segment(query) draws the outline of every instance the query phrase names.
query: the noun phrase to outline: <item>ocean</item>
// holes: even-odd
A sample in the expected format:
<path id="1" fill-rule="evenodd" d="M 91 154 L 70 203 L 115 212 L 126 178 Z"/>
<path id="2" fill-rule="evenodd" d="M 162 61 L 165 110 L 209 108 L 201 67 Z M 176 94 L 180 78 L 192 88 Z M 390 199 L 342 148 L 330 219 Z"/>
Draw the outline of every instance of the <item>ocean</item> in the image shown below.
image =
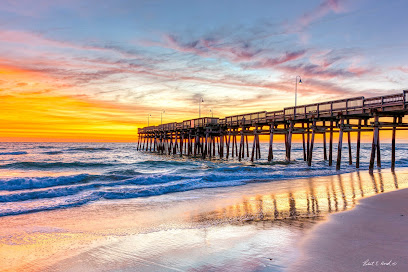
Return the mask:
<path id="1" fill-rule="evenodd" d="M 303 161 L 302 144 L 294 144 L 292 150 L 293 162 L 285 162 L 284 144 L 274 143 L 274 162 L 267 162 L 267 144 L 261 144 L 261 159 L 253 163 L 247 158 L 240 162 L 235 158 L 204 160 L 197 158 L 161 155 L 136 150 L 136 143 L 0 143 L 0 255 L 0 271 L 108 271 L 269 271 L 286 271 L 301 255 L 299 244 L 317 222 L 323 222 L 329 214 L 352 209 L 363 198 L 408 187 L 408 173 L 407 144 L 397 144 L 396 173 L 390 171 L 390 144 L 381 145 L 382 169 L 371 174 L 367 172 L 371 145 L 363 144 L 361 150 L 361 170 L 357 171 L 354 165 L 348 165 L 347 144 L 344 149 L 341 172 L 323 160 L 322 144 L 315 144 L 312 167 Z"/>
<path id="2" fill-rule="evenodd" d="M 241 186 L 249 183 L 270 182 L 281 180 L 333 175 L 356 171 L 354 164 L 349 166 L 347 144 L 343 148 L 342 171 L 335 171 L 336 152 L 334 152 L 334 166 L 328 166 L 328 161 L 323 161 L 323 148 L 321 144 L 315 144 L 312 166 L 308 167 L 303 160 L 302 144 L 296 143 L 292 146 L 292 160 L 289 164 L 285 160 L 284 143 L 274 143 L 274 162 L 267 162 L 267 144 L 261 144 L 261 159 L 253 163 L 247 158 L 240 162 L 236 158 L 204 160 L 185 156 L 173 155 L 169 156 L 136 150 L 136 143 L 0 143 L 0 217 L 70 208 L 84 205 L 92 202 L 141 198 L 171 194 L 178 192 L 222 187 Z M 397 144 L 396 167 L 406 167 L 408 163 L 407 153 L 408 144 Z M 367 169 L 371 150 L 371 144 L 362 144 L 360 169 Z M 381 148 L 382 168 L 390 168 L 390 144 L 382 144 Z M 355 145 L 352 144 L 353 160 L 355 160 Z"/>

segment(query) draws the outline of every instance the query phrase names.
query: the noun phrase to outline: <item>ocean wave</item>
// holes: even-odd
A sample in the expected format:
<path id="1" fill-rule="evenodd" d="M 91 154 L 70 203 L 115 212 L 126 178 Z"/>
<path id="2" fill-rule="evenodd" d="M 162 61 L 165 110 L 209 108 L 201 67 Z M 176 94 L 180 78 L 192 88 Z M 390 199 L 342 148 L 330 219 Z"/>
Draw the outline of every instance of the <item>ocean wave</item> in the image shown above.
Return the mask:
<path id="1" fill-rule="evenodd" d="M 107 172 L 109 174 L 120 175 L 133 176 L 142 175 L 142 173 L 134 170 L 132 169 L 125 169 L 121 170 L 115 170 Z"/>
<path id="2" fill-rule="evenodd" d="M 48 152 L 43 152 L 43 154 L 52 155 L 62 154 L 64 152 L 62 151 L 46 151 Z"/>
<path id="3" fill-rule="evenodd" d="M 76 147 L 72 148 L 66 149 L 66 151 L 83 151 L 87 152 L 100 151 L 107 151 L 112 150 L 111 148 L 101 147 Z"/>
<path id="4" fill-rule="evenodd" d="M 19 190 L 34 189 L 50 187 L 62 185 L 67 185 L 87 181 L 91 176 L 87 174 L 80 174 L 78 175 L 65 176 L 53 177 L 36 177 L 16 178 L 12 178 L 0 180 L 0 190 L 5 190 L 12 191 Z"/>
<path id="5" fill-rule="evenodd" d="M 36 207 L 35 203 L 30 203 L 30 205 L 12 205 L 15 203 L 3 203 L 0 209 L 0 216 L 7 216 L 23 214 L 67 208 L 81 206 L 91 202 L 103 199 L 128 199 L 142 197 L 149 197 L 178 192 L 208 188 L 237 186 L 245 184 L 243 181 L 225 181 L 209 183 L 196 179 L 192 179 L 169 183 L 165 185 L 157 185 L 145 186 L 138 188 L 111 188 L 100 190 L 84 192 L 74 195 L 68 195 L 76 190 L 81 191 L 77 188 L 66 188 L 65 193 L 67 194 L 62 196 L 60 195 L 46 204 L 48 202 L 38 202 Z M 19 194 L 21 195 L 3 196 L 3 200 L 8 200 L 5 198 L 15 198 L 16 201 L 28 200 L 29 195 Z M 41 192 L 46 197 L 51 197 L 53 194 L 58 195 L 53 192 Z"/>
<path id="6" fill-rule="evenodd" d="M 209 182 L 205 182 L 200 179 L 189 179 L 185 180 L 177 181 L 165 184 L 147 186 L 140 188 L 119 188 L 111 190 L 107 190 L 100 193 L 100 196 L 105 199 L 122 199 L 144 197 L 156 196 L 165 194 L 199 189 L 220 187 L 224 187 L 244 185 L 246 182 L 238 181 L 229 181 Z"/>
<path id="7" fill-rule="evenodd" d="M 89 167 L 95 168 L 112 166 L 115 164 L 108 163 L 104 163 L 98 162 L 100 163 L 82 162 L 14 162 L 16 163 L 12 163 L 1 165 L 0 164 L 0 168 L 9 168 L 14 169 L 12 168 L 23 169 L 46 169 L 67 168 L 91 168 Z"/>
<path id="8" fill-rule="evenodd" d="M 37 146 L 37 148 L 43 149 L 47 149 L 56 148 L 54 146 L 40 145 L 41 146 Z"/>
<path id="9" fill-rule="evenodd" d="M 97 194 L 92 193 L 84 196 L 83 194 L 73 197 L 62 197 L 55 200 L 51 202 L 45 203 L 37 203 L 37 205 L 33 205 L 31 202 L 30 205 L 22 205 L 16 206 L 12 204 L 14 203 L 9 203 L 9 205 L 3 204 L 0 208 L 0 217 L 4 216 L 8 216 L 24 214 L 38 212 L 54 210 L 58 209 L 62 209 L 80 206 L 99 199 Z"/>
<path id="10" fill-rule="evenodd" d="M 185 166 L 189 164 L 194 164 L 187 161 L 168 160 L 147 160 L 145 161 L 137 162 L 136 165 L 146 165 L 159 167 L 176 166 Z"/>
<path id="11" fill-rule="evenodd" d="M 23 155 L 28 154 L 27 152 L 23 151 L 17 151 L 15 152 L 0 152 L 0 155 Z"/>

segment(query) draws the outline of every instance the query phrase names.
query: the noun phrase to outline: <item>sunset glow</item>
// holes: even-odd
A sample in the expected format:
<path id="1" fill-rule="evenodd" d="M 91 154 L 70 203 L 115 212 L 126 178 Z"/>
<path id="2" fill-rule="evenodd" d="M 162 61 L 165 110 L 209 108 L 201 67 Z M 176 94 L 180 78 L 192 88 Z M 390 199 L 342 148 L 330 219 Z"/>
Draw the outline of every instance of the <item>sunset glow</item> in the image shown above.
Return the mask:
<path id="1" fill-rule="evenodd" d="M 231 14 L 228 2 L 199 4 L 185 2 L 176 9 L 170 3 L 137 1 L 133 4 L 107 1 L 104 5 L 92 2 L 62 1 L 24 2 L 5 1 L 0 8 L 0 95 L 2 101 L 0 123 L 1 141 L 137 141 L 137 128 L 147 126 L 147 116 L 151 114 L 150 125 L 161 124 L 160 112 L 164 109 L 163 122 L 177 122 L 198 117 L 198 99 L 203 96 L 202 115 L 210 116 L 210 110 L 218 117 L 266 110 L 271 111 L 294 105 L 295 75 L 301 75 L 303 83 L 298 89 L 298 105 L 347 97 L 362 96 L 367 97 L 401 92 L 408 88 L 407 39 L 396 33 L 404 33 L 406 2 L 394 1 L 390 4 L 372 3 L 358 2 L 333 0 L 289 3 L 276 7 L 270 2 L 239 4 Z M 405 138 L 407 134 L 402 131 L 397 137 Z M 357 28 L 354 23 L 357 19 L 360 23 Z"/>

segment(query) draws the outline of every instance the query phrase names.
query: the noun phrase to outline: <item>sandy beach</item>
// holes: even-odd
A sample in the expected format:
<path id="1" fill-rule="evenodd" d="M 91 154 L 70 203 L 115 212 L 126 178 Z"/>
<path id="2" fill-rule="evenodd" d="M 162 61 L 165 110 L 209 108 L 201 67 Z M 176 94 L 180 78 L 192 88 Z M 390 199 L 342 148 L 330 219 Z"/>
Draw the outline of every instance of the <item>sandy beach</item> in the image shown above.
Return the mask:
<path id="1" fill-rule="evenodd" d="M 361 200 L 355 209 L 331 215 L 327 221 L 315 226 L 312 230 L 301 242 L 301 257 L 294 265 L 290 267 L 289 271 L 408 271 L 408 240 L 406 234 L 408 227 L 408 188 L 375 196 Z"/>
<path id="2" fill-rule="evenodd" d="M 407 172 L 401 171 L 396 174 L 384 171 L 370 176 L 367 172 L 357 172 L 331 176 L 248 184 L 244 186 L 196 190 L 146 198 L 94 202 L 84 206 L 67 209 L 5 217 L 1 218 L 0 247 L 1 271 L 251 271 L 327 271 L 364 271 L 362 264 L 366 259 L 377 261 L 396 261 L 397 265 L 389 272 L 406 267 L 402 258 L 406 249 L 402 232 L 406 224 L 406 190 L 380 194 L 408 187 Z M 366 198 L 378 194 L 372 198 Z"/>

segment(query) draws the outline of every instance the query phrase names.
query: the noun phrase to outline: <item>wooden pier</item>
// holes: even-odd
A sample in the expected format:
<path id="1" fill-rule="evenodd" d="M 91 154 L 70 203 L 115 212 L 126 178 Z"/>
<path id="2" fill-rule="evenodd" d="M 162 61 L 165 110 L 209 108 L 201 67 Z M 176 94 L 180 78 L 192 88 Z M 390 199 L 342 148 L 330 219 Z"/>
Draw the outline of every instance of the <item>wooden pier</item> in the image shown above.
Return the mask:
<path id="1" fill-rule="evenodd" d="M 287 161 L 291 161 L 291 152 L 292 138 L 294 134 L 301 134 L 303 145 L 303 158 L 310 167 L 313 159 L 313 151 L 317 134 L 322 136 L 323 140 L 324 160 L 328 160 L 329 167 L 333 164 L 333 144 L 334 134 L 338 134 L 338 144 L 336 162 L 336 170 L 340 169 L 342 157 L 343 138 L 346 134 L 348 141 L 348 161 L 351 166 L 353 162 L 353 154 L 355 154 L 355 167 L 360 168 L 360 160 L 361 132 L 372 132 L 373 136 L 369 170 L 373 171 L 375 163 L 381 168 L 380 139 L 380 131 L 392 130 L 391 170 L 395 169 L 396 130 L 407 130 L 408 124 L 403 122 L 403 118 L 408 112 L 408 91 L 404 89 L 401 93 L 370 98 L 358 97 L 285 108 L 279 111 L 266 111 L 230 116 L 224 118 L 206 117 L 164 124 L 157 126 L 151 126 L 138 129 L 138 137 L 137 150 L 156 152 L 160 154 L 175 154 L 207 158 L 218 156 L 222 158 L 237 157 L 239 161 L 246 157 L 253 161 L 261 158 L 260 135 L 269 135 L 268 161 L 273 161 L 273 144 L 275 135 L 284 135 Z M 352 153 L 351 140 L 351 133 L 357 133 L 356 151 Z M 253 136 L 251 150 L 248 136 Z M 327 135 L 329 144 L 327 149 Z"/>

